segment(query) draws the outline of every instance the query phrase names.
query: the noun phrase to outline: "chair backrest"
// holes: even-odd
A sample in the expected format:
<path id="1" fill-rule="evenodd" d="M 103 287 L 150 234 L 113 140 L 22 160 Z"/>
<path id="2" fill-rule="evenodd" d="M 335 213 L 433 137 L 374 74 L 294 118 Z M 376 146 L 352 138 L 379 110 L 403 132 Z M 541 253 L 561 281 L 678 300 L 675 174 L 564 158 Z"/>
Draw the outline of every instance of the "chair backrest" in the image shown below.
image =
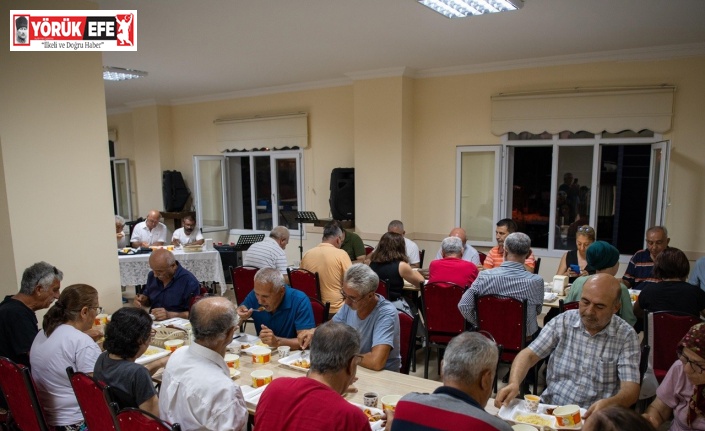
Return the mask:
<path id="1" fill-rule="evenodd" d="M 366 244 L 364 245 L 365 251 L 366 256 L 370 254 L 371 254 L 374 249 L 374 247 Z"/>
<path id="2" fill-rule="evenodd" d="M 487 256 L 486 253 L 482 252 L 478 252 L 480 263 L 481 265 L 485 263 L 484 262 Z"/>
<path id="3" fill-rule="evenodd" d="M 299 290 L 305 293 L 307 296 L 321 300 L 319 273 L 315 272 L 315 273 L 302 268 L 293 269 L 287 268 L 287 273 L 289 278 L 289 282 L 292 288 Z"/>
<path id="4" fill-rule="evenodd" d="M 416 347 L 416 337 L 419 319 L 419 315 L 418 314 L 414 317 L 399 309 L 398 314 L 400 326 L 400 345 L 401 365 L 400 372 L 408 375 L 410 370 L 412 357 L 415 355 Z"/>
<path id="5" fill-rule="evenodd" d="M 650 360 L 649 362 L 659 383 L 662 381 L 676 357 L 677 344 L 693 325 L 701 322 L 700 318 L 686 313 L 671 310 L 667 311 L 650 312 L 646 310 L 646 315 L 644 322 L 645 342 L 651 347 Z"/>
<path id="6" fill-rule="evenodd" d="M 377 293 L 384 297 L 385 299 L 389 299 L 388 290 L 388 285 L 386 280 L 384 280 L 380 279 L 378 285 L 376 292 Z"/>
<path id="7" fill-rule="evenodd" d="M 466 321 L 463 315 L 459 311 L 457 306 L 466 288 L 450 282 L 425 283 L 421 288 L 422 300 L 422 307 L 426 324 L 427 338 L 429 342 L 436 343 L 447 343 L 455 336 L 463 332 L 466 328 Z"/>
<path id="8" fill-rule="evenodd" d="M 235 298 L 238 305 L 242 303 L 250 292 L 254 289 L 254 276 L 260 268 L 249 266 L 241 266 L 233 267 L 229 267 L 232 278 L 234 288 Z"/>
<path id="9" fill-rule="evenodd" d="M 639 366 L 640 380 L 640 384 L 642 384 L 644 376 L 648 368 L 648 361 L 650 350 L 650 346 L 647 344 L 641 347 L 640 361 Z"/>
<path id="10" fill-rule="evenodd" d="M 533 272 L 535 274 L 539 274 L 539 270 L 541 262 L 541 258 L 540 257 L 535 259 L 535 264 Z"/>
<path id="11" fill-rule="evenodd" d="M 328 321 L 329 317 L 330 302 L 323 303 L 319 300 L 315 298 L 309 297 L 313 312 L 314 317 L 315 325 L 318 326 Z"/>
<path id="12" fill-rule="evenodd" d="M 559 312 L 561 313 L 568 310 L 578 310 L 579 308 L 580 301 L 574 301 L 565 303 L 561 298 L 559 301 Z"/>
<path id="13" fill-rule="evenodd" d="M 181 429 L 180 424 L 170 424 L 146 411 L 135 408 L 125 408 L 117 416 L 118 423 L 121 431 L 180 431 Z"/>
<path id="14" fill-rule="evenodd" d="M 478 330 L 483 330 L 491 333 L 497 344 L 501 344 L 503 348 L 501 360 L 509 363 L 526 345 L 527 299 L 522 300 L 500 295 L 484 295 L 475 297 L 475 306 L 477 314 Z"/>
<path id="15" fill-rule="evenodd" d="M 73 368 L 69 366 L 66 370 L 68 377 L 75 394 L 88 429 L 99 430 L 117 430 L 116 410 L 112 407 L 114 404 L 109 392 L 109 386 L 82 372 L 74 372 Z"/>
<path id="16" fill-rule="evenodd" d="M 425 249 L 423 249 L 419 251 L 419 257 L 420 259 L 419 264 L 419 268 L 423 268 L 424 259 L 425 255 Z"/>
<path id="17" fill-rule="evenodd" d="M 49 427 L 46 422 L 39 401 L 34 383 L 29 370 L 26 366 L 16 363 L 9 359 L 4 357 L 0 357 L 0 388 L 5 396 L 13 421 L 20 430 L 25 431 L 48 431 Z"/>

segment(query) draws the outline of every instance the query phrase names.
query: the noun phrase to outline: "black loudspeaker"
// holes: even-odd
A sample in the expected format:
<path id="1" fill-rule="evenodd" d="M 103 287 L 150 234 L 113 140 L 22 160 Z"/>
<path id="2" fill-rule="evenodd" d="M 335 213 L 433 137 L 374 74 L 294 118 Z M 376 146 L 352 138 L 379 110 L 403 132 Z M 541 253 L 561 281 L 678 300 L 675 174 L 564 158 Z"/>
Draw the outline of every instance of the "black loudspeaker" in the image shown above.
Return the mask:
<path id="1" fill-rule="evenodd" d="M 190 195 L 190 192 L 183 179 L 181 172 L 177 171 L 168 171 L 163 171 L 162 181 L 163 179 L 163 192 L 164 210 L 168 212 L 175 212 L 182 211 Z"/>
<path id="2" fill-rule="evenodd" d="M 354 174 L 354 168 L 336 168 L 332 170 L 330 185 L 330 197 L 329 201 L 332 218 L 338 220 L 355 220 L 355 197 Z"/>

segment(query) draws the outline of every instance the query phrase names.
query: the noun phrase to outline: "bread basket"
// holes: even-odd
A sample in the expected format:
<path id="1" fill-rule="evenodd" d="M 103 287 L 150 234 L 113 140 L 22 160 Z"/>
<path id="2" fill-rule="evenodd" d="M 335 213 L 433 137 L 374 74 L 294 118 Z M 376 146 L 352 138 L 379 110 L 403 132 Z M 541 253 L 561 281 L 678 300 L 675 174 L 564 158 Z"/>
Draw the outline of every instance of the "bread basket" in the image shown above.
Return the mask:
<path id="1" fill-rule="evenodd" d="M 156 333 L 151 343 L 150 344 L 154 346 L 164 348 L 164 342 L 168 340 L 180 339 L 184 339 L 184 344 L 189 344 L 188 335 L 186 331 L 180 329 L 168 327 L 160 327 L 156 329 Z"/>

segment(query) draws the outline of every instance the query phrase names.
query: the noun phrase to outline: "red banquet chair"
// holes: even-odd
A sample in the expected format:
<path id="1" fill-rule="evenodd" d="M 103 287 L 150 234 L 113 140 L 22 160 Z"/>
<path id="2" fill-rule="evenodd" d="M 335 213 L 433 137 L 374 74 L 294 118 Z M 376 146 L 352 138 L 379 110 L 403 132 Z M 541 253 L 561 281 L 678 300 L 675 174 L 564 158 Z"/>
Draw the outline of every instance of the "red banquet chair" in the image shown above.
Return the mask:
<path id="1" fill-rule="evenodd" d="M 238 305 L 242 304 L 246 297 L 254 288 L 254 277 L 259 268 L 251 266 L 240 266 L 234 267 L 230 266 L 229 270 L 231 274 L 234 290 L 235 298 Z M 243 332 L 247 322 L 254 322 L 250 319 L 244 322 L 240 322 L 241 330 Z"/>
<path id="2" fill-rule="evenodd" d="M 319 300 L 315 298 L 309 297 L 311 304 L 314 316 L 314 320 L 316 327 L 328 321 L 329 319 L 330 302 L 323 303 Z"/>
<path id="3" fill-rule="evenodd" d="M 289 278 L 289 282 L 292 288 L 302 291 L 308 296 L 316 299 L 321 300 L 320 283 L 318 272 L 312 272 L 302 268 L 292 269 L 287 267 L 287 273 Z"/>
<path id="4" fill-rule="evenodd" d="M 39 402 L 35 386 L 29 370 L 26 366 L 16 363 L 9 359 L 4 357 L 0 357 L 0 388 L 5 396 L 11 416 L 14 427 L 23 431 L 48 431 L 54 429 L 46 423 L 43 411 Z"/>
<path id="5" fill-rule="evenodd" d="M 178 423 L 170 424 L 146 411 L 135 408 L 125 408 L 117 416 L 118 423 L 121 431 L 181 431 L 181 427 Z"/>
<path id="6" fill-rule="evenodd" d="M 73 368 L 69 366 L 66 370 L 68 377 L 75 394 L 88 429 L 101 430 L 118 430 L 116 415 L 117 411 L 117 405 L 111 398 L 109 386 L 82 372 L 74 372 Z"/>
<path id="7" fill-rule="evenodd" d="M 389 299 L 388 285 L 386 281 L 381 279 L 380 278 L 378 285 L 378 289 L 377 287 L 376 293 L 382 295 L 385 299 Z"/>
<path id="8" fill-rule="evenodd" d="M 645 309 L 644 328 L 644 341 L 651 347 L 649 357 L 649 362 L 659 383 L 661 383 L 676 358 L 677 344 L 693 325 L 701 322 L 700 318 L 689 314 L 677 311 L 666 311 L 650 312 Z"/>
<path id="9" fill-rule="evenodd" d="M 438 352 L 438 369 L 440 373 L 440 359 L 443 351 L 452 338 L 466 330 L 466 320 L 459 311 L 457 306 L 466 288 L 450 282 L 435 282 L 422 285 L 421 290 L 423 316 L 425 321 L 426 338 L 424 372 L 424 378 L 428 378 L 428 369 L 430 352 L 431 348 L 436 348 Z"/>
<path id="10" fill-rule="evenodd" d="M 419 320 L 419 316 L 418 314 L 414 317 L 401 310 L 398 310 L 398 314 L 400 326 L 400 345 L 401 365 L 400 372 L 408 375 L 411 367 L 412 359 L 416 351 L 416 338 Z"/>

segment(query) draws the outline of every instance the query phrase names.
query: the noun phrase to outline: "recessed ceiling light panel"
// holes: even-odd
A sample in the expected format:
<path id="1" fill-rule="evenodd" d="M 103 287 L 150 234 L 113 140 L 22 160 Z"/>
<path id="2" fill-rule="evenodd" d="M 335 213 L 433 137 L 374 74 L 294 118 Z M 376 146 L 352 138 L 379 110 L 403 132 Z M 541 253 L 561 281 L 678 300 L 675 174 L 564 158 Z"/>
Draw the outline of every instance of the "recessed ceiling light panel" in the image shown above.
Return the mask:
<path id="1" fill-rule="evenodd" d="M 454 18 L 465 17 L 469 15 L 478 15 L 516 10 L 523 6 L 523 0 L 416 0 L 421 4 L 449 18 Z"/>
<path id="2" fill-rule="evenodd" d="M 145 77 L 149 74 L 145 71 L 141 71 L 137 70 L 114 67 L 104 66 L 103 69 L 103 79 L 107 81 L 120 81 L 136 79 Z"/>

